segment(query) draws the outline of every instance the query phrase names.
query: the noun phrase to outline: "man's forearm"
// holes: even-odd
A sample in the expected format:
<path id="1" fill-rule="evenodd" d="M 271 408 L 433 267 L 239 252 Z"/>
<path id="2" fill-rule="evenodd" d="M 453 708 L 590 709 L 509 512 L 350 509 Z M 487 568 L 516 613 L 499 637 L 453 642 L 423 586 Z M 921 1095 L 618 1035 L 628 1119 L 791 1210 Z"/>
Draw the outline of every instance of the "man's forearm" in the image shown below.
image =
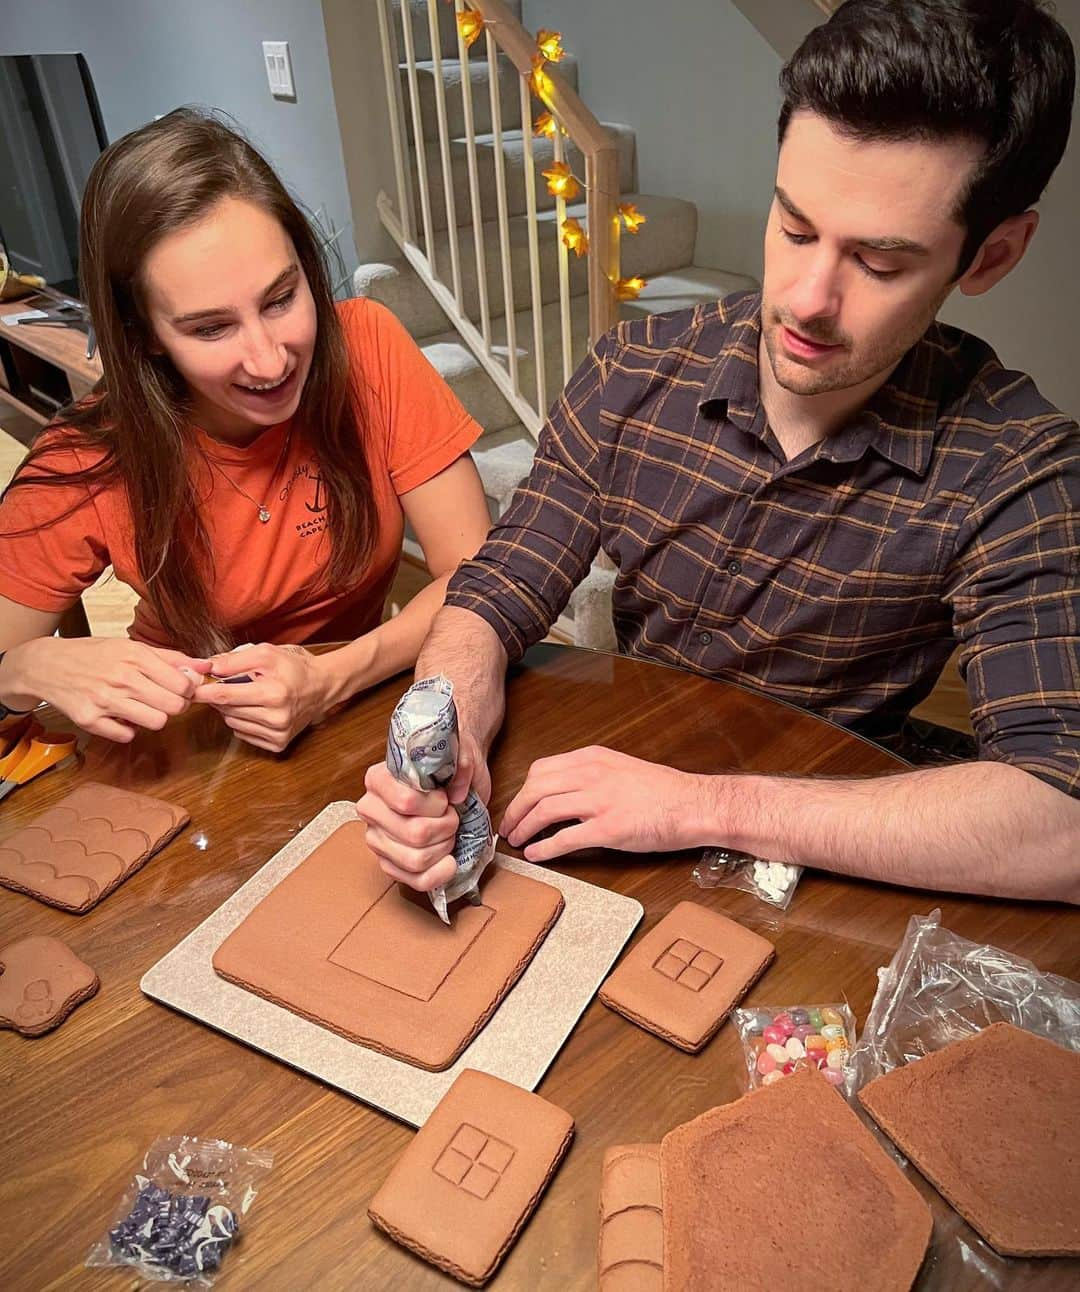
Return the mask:
<path id="1" fill-rule="evenodd" d="M 502 722 L 505 705 L 505 676 L 508 659 L 507 653 L 498 636 L 486 621 L 470 611 L 446 605 L 437 614 L 418 656 L 415 675 L 417 679 L 441 672 L 453 683 L 460 723 L 477 741 L 485 757 Z"/>
<path id="2" fill-rule="evenodd" d="M 977 762 L 874 779 L 824 780 L 746 775 L 707 777 L 704 835 L 700 842 L 726 846 L 761 857 L 904 885 L 947 891 L 1080 903 L 1080 802 L 1018 768 L 1001 763 Z"/>

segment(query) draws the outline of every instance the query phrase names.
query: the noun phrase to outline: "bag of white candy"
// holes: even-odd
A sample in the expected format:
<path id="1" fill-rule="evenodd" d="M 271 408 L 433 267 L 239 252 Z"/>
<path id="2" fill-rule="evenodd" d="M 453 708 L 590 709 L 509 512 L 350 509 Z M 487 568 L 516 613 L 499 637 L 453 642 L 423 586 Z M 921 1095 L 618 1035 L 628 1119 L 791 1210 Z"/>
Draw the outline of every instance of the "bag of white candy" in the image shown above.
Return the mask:
<path id="1" fill-rule="evenodd" d="M 730 887 L 748 892 L 780 910 L 786 909 L 794 895 L 803 867 L 780 862 L 770 862 L 728 849 L 706 849 L 692 872 L 693 880 L 702 888 Z"/>

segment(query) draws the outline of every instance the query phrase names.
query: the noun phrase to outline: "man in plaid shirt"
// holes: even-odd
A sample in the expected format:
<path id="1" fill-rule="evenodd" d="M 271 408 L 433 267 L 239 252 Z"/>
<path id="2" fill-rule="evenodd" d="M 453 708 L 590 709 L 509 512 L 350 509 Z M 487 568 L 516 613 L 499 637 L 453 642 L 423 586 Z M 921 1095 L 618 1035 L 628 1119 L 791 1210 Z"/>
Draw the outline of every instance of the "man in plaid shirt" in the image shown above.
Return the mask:
<path id="1" fill-rule="evenodd" d="M 773 859 L 920 887 L 1080 902 L 1080 431 L 1024 375 L 1006 370 L 984 342 L 934 321 L 949 294 L 984 294 L 1019 263 L 1039 222 L 1033 208 L 1066 148 L 1075 84 L 1074 52 L 1065 30 L 1034 0 L 851 0 L 806 40 L 783 72 L 776 189 L 767 227 L 763 292 L 622 324 L 603 336 L 562 393 L 541 435 L 533 470 L 479 555 L 459 568 L 417 664 L 417 677 L 442 671 L 455 683 L 464 755 L 451 794 L 418 795 L 372 767 L 359 808 L 386 873 L 421 890 L 452 876 L 453 808 L 471 783 L 488 795 L 487 751 L 502 719 L 505 668 L 544 635 L 601 548 L 615 562 L 614 619 L 620 651 L 760 688 L 900 750 L 908 712 L 928 694 L 958 641 L 977 740 L 971 759 L 866 781 L 689 774 L 595 747 L 536 761 L 499 827 L 514 846 L 561 822 L 564 828 L 524 849 L 537 862 L 590 846 L 650 851 L 717 845 Z"/>

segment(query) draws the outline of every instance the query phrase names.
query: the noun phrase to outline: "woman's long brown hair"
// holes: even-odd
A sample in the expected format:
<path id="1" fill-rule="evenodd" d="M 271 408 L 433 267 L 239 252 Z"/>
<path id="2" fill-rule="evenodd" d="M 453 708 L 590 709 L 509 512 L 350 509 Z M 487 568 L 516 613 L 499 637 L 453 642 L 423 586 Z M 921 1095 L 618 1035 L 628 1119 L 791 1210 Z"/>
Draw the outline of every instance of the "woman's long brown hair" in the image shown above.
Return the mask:
<path id="1" fill-rule="evenodd" d="M 201 221 L 216 203 L 228 197 L 249 201 L 277 219 L 290 237 L 315 302 L 317 329 L 313 358 L 294 423 L 315 453 L 326 488 L 331 551 L 326 582 L 343 589 L 359 577 L 374 551 L 376 512 L 362 437 L 363 410 L 358 374 L 353 375 L 321 247 L 305 216 L 266 161 L 249 142 L 214 116 L 184 107 L 115 141 L 98 159 L 86 184 L 80 220 L 80 284 L 97 334 L 104 374 L 91 396 L 60 412 L 53 425 L 62 429 L 29 455 L 10 486 L 85 484 L 92 492 L 119 483 L 125 488 L 132 515 L 136 561 L 150 602 L 174 646 L 198 656 L 228 649 L 234 642 L 212 613 L 208 588 L 214 572 L 212 554 L 186 461 L 191 408 L 187 386 L 166 357 L 157 352 L 146 310 L 140 274 L 149 251 L 163 236 Z M 55 451 L 81 447 L 105 452 L 84 470 L 62 471 L 48 461 Z"/>

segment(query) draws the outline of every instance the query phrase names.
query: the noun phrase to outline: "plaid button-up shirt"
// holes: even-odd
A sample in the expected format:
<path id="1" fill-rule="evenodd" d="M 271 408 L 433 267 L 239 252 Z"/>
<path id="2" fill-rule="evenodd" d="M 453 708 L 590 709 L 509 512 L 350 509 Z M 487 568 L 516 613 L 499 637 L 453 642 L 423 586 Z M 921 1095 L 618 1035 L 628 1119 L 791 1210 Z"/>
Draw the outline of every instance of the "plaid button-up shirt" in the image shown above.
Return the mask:
<path id="1" fill-rule="evenodd" d="M 1014 763 L 1069 793 L 1080 797 L 1080 429 L 1044 399 L 1027 376 L 1005 370 L 984 342 L 935 323 L 855 421 L 788 462 L 767 422 L 758 389 L 760 297 L 750 292 L 682 312 L 623 323 L 601 338 L 556 402 L 541 435 L 533 469 L 476 558 L 462 565 L 450 584 L 446 603 L 473 611 L 494 627 L 513 661 L 544 635 L 601 548 L 617 567 L 612 603 L 620 651 L 754 687 L 885 743 L 894 742 L 909 711 L 927 696 L 958 642 L 980 757 Z"/>

